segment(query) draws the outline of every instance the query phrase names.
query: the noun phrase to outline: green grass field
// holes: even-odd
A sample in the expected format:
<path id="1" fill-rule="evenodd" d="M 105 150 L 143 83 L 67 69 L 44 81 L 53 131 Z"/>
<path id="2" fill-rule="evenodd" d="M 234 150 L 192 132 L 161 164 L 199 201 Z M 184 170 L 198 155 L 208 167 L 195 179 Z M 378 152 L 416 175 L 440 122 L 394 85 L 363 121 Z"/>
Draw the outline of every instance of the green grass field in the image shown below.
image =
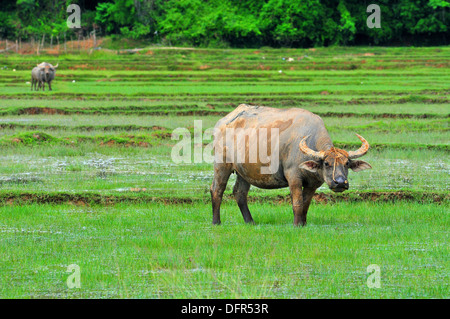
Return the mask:
<path id="1" fill-rule="evenodd" d="M 167 49 L 150 48 L 133 55 L 96 52 L 91 55 L 36 56 L 0 55 L 0 279 L 0 298 L 404 298 L 450 298 L 449 218 L 450 164 L 449 156 L 450 88 L 450 47 L 409 48 L 333 47 L 313 49 L 263 49 L 259 50 Z M 357 149 L 360 144 L 354 133 L 362 134 L 372 146 L 365 158 L 373 166 L 372 170 L 349 174 L 350 191 L 336 195 L 322 185 L 308 213 L 308 227 L 293 228 L 288 189 L 264 190 L 252 187 L 249 194 L 250 206 L 256 225 L 246 225 L 231 195 L 235 177 L 231 177 L 225 196 L 221 227 L 212 227 L 209 189 L 213 174 L 212 165 L 207 163 L 175 164 L 171 158 L 173 128 L 184 127 L 193 132 L 195 120 L 201 120 L 204 131 L 242 102 L 282 108 L 301 107 L 320 115 L 337 147 Z M 52 92 L 30 92 L 30 69 L 42 61 L 60 65 Z M 81 271 L 81 288 L 69 288 L 67 266 L 77 264 Z M 369 288 L 367 267 L 374 264 L 380 267 L 381 288 Z"/>
<path id="2" fill-rule="evenodd" d="M 291 223 L 290 205 L 265 203 L 252 207 L 258 226 L 244 225 L 234 205 L 228 204 L 223 208 L 224 223 L 222 227 L 210 227 L 209 204 L 179 205 L 150 204 L 82 207 L 67 205 L 46 205 L 8 206 L 1 208 L 2 260 L 1 292 L 3 297 L 52 298 L 70 297 L 159 298 L 365 298 L 448 298 L 448 213 L 442 205 L 406 203 L 389 204 L 364 202 L 355 204 L 313 205 L 308 227 L 295 229 Z M 66 285 L 68 264 L 78 264 L 81 269 L 81 289 L 68 289 Z M 366 285 L 368 274 L 366 269 L 369 264 L 379 264 L 381 271 L 381 289 L 369 289 Z"/>

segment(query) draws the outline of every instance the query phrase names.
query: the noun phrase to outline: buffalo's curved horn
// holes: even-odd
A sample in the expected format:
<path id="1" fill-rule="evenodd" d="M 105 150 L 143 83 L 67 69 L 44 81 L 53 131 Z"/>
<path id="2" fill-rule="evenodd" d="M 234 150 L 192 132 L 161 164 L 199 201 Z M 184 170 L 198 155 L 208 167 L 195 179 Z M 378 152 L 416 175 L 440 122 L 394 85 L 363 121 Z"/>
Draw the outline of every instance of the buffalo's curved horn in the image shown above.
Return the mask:
<path id="1" fill-rule="evenodd" d="M 302 137 L 304 138 L 300 141 L 299 146 L 300 149 L 303 153 L 316 159 L 324 159 L 324 151 L 320 151 L 318 152 L 311 149 L 306 145 L 306 141 L 309 137 L 309 134 L 308 136 Z"/>
<path id="2" fill-rule="evenodd" d="M 369 144 L 363 137 L 358 134 L 355 135 L 361 140 L 362 144 L 360 148 L 358 150 L 354 151 L 349 151 L 348 154 L 349 154 L 348 158 L 350 159 L 354 159 L 362 156 L 366 154 L 369 149 Z"/>
<path id="3" fill-rule="evenodd" d="M 59 63 L 55 66 L 53 67 L 56 69 L 58 67 Z"/>

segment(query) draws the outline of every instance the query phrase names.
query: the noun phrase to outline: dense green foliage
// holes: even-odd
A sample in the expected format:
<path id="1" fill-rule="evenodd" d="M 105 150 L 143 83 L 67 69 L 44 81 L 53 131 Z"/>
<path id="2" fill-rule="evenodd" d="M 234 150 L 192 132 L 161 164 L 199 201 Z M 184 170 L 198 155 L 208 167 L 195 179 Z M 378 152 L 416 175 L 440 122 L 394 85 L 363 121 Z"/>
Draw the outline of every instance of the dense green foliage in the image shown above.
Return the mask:
<path id="1" fill-rule="evenodd" d="M 381 9 L 381 28 L 368 28 L 366 22 L 371 12 L 367 13 L 367 6 L 372 2 L 352 0 L 310 0 L 306 1 L 278 0 L 213 0 L 209 1 L 195 0 L 100 0 L 93 1 L 78 0 L 4 0 L 0 9 L 0 37 L 12 39 L 29 39 L 33 37 L 47 35 L 47 40 L 51 35 L 61 37 L 69 33 L 73 34 L 81 32 L 86 35 L 94 29 L 101 35 L 121 36 L 172 45 L 227 46 L 251 47 L 264 46 L 290 46 L 294 47 L 317 46 L 340 44 L 447 44 L 450 18 L 450 2 L 441 0 L 419 0 L 415 1 L 401 0 L 390 1 L 382 0 L 376 1 Z M 67 6 L 72 3 L 80 5 L 82 29 L 68 29 L 66 23 L 68 17 Z"/>

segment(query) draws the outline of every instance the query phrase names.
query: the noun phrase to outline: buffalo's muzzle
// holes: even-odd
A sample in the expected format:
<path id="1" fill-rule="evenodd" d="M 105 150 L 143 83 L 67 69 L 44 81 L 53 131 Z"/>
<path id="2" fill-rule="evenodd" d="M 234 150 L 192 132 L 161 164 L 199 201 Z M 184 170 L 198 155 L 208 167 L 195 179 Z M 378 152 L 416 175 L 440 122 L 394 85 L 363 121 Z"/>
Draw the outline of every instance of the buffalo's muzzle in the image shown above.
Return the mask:
<path id="1" fill-rule="evenodd" d="M 342 176 L 338 176 L 334 181 L 333 180 L 330 186 L 330 189 L 335 192 L 342 192 L 348 189 L 349 188 L 349 184 L 347 179 Z"/>

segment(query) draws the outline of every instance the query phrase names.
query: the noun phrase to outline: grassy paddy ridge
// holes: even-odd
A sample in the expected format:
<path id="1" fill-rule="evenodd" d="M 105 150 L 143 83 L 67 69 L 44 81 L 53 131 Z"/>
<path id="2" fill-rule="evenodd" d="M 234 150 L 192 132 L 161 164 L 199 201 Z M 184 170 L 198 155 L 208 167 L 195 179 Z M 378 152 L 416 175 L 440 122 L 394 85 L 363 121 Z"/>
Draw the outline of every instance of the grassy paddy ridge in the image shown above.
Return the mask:
<path id="1" fill-rule="evenodd" d="M 85 297 L 190 298 L 200 297 L 339 298 L 449 298 L 449 194 L 450 49 L 446 47 L 432 48 L 337 48 L 236 50 L 187 49 L 178 50 L 150 48 L 133 55 L 119 55 L 97 51 L 91 55 L 35 56 L 0 55 L 0 234 L 0 297 L 53 298 Z M 233 174 L 226 191 L 221 227 L 211 227 L 209 193 L 213 171 L 210 163 L 175 164 L 170 157 L 174 141 L 170 138 L 173 128 L 184 127 L 193 132 L 194 120 L 202 120 L 203 131 L 242 102 L 283 108 L 302 107 L 321 116 L 336 146 L 352 150 L 360 146 L 354 132 L 363 135 L 373 147 L 364 158 L 373 166 L 372 170 L 349 174 L 350 191 L 337 196 L 322 186 L 310 209 L 307 228 L 293 229 L 288 190 L 250 189 L 250 209 L 258 225 L 246 226 L 230 194 L 235 178 Z M 30 69 L 42 61 L 60 64 L 52 92 L 30 92 Z M 82 289 L 68 289 L 66 268 L 70 263 L 81 266 Z M 381 289 L 369 289 L 366 284 L 369 264 L 378 264 L 381 269 Z"/>

